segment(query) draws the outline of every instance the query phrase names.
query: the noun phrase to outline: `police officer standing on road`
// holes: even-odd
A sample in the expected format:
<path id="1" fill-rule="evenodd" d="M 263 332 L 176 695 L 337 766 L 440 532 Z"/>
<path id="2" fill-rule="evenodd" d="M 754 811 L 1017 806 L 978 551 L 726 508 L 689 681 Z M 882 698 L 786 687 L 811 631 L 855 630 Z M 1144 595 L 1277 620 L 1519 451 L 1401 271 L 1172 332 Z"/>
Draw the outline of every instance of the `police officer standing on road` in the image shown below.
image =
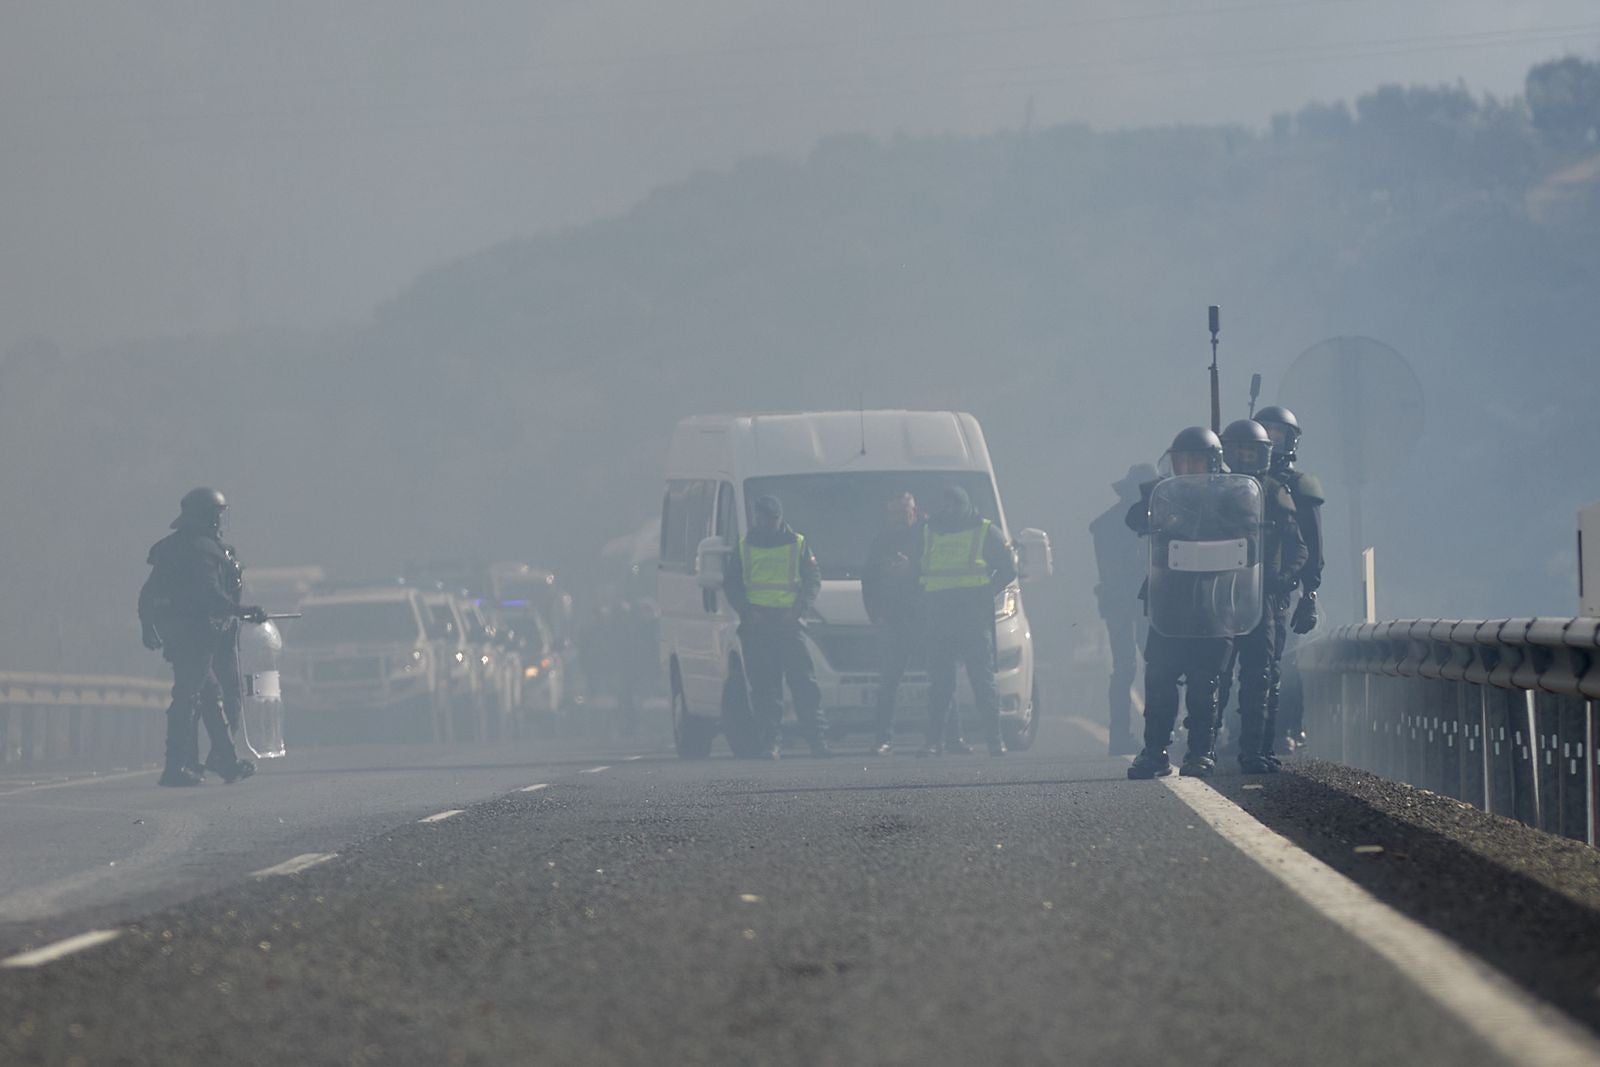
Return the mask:
<path id="1" fill-rule="evenodd" d="M 815 680 L 814 664 L 801 633 L 801 620 L 812 605 L 821 586 L 820 569 L 803 536 L 784 523 L 781 502 L 774 496 L 759 496 L 751 505 L 751 527 L 739 546 L 738 567 L 728 569 L 724 587 L 727 598 L 740 617 L 739 633 L 746 676 L 749 682 L 751 711 L 773 760 L 780 757 L 784 682 L 792 693 L 801 730 L 814 756 L 827 758 L 833 754 L 826 741 L 826 719 L 821 707 L 821 692 Z"/>
<path id="2" fill-rule="evenodd" d="M 914 495 L 901 491 L 886 501 L 886 524 L 872 541 L 862 579 L 862 593 L 868 617 L 877 626 L 880 655 L 879 683 L 877 693 L 875 754 L 886 757 L 892 750 L 894 717 L 898 687 L 910 662 L 923 645 L 925 637 L 922 596 L 916 567 L 923 548 L 923 529 Z"/>
<path id="3" fill-rule="evenodd" d="M 1309 634 L 1318 623 L 1317 598 L 1324 567 L 1323 534 L 1321 508 L 1326 498 L 1321 482 L 1315 475 L 1299 470 L 1296 466 L 1298 442 L 1302 431 L 1295 414 L 1285 407 L 1274 405 L 1260 409 L 1253 418 L 1267 430 L 1273 446 L 1271 474 L 1288 489 L 1295 505 L 1297 524 L 1308 551 L 1308 558 L 1298 577 L 1300 597 L 1287 628 L 1297 635 Z M 1280 614 L 1276 636 L 1273 682 L 1268 701 L 1267 728 L 1269 738 L 1287 737 L 1298 744 L 1304 741 L 1301 717 L 1303 708 L 1296 692 L 1286 704 L 1284 720 L 1279 719 L 1280 696 L 1283 686 L 1282 660 L 1288 641 L 1284 616 Z M 1268 760 L 1275 759 L 1274 753 L 1268 752 Z"/>
<path id="4" fill-rule="evenodd" d="M 1250 633 L 1236 640 L 1239 676 L 1238 695 L 1240 722 L 1238 766 L 1246 773 L 1267 773 L 1279 769 L 1273 752 L 1275 739 L 1267 721 L 1269 697 L 1276 671 L 1277 642 L 1298 575 L 1308 560 L 1307 547 L 1299 531 L 1294 500 L 1286 487 L 1270 474 L 1272 442 L 1265 428 L 1258 422 L 1246 419 L 1229 424 L 1221 435 L 1225 461 L 1232 472 L 1254 476 L 1262 485 L 1265 508 L 1262 550 L 1264 609 L 1260 624 Z"/>
<path id="5" fill-rule="evenodd" d="M 138 598 L 144 647 L 161 650 L 174 669 L 174 685 L 168 715 L 164 771 L 159 784 L 166 786 L 198 786 L 206 769 L 233 783 L 254 773 L 254 764 L 238 758 L 232 739 L 229 718 L 236 723 L 242 703 L 237 653 L 238 619 L 265 622 L 266 614 L 262 608 L 241 606 L 242 570 L 230 547 L 221 542 L 221 524 L 227 504 L 223 494 L 213 489 L 197 488 L 184 496 L 172 533 L 151 548 L 148 560 L 153 569 Z M 211 747 L 203 767 L 198 760 L 197 720 L 205 722 Z"/>
<path id="6" fill-rule="evenodd" d="M 1138 651 L 1145 641 L 1147 625 L 1144 615 L 1138 610 L 1134 595 L 1145 575 L 1146 557 L 1137 538 L 1130 538 L 1124 522 L 1127 511 L 1140 501 L 1142 487 L 1157 480 L 1157 470 L 1147 463 L 1131 467 L 1125 477 L 1111 486 L 1119 494 L 1119 500 L 1089 524 L 1100 582 L 1095 588 L 1100 615 L 1107 628 L 1112 665 L 1108 694 L 1109 751 L 1113 755 L 1133 755 L 1137 750 L 1133 726 L 1132 687 L 1136 675 Z"/>
<path id="7" fill-rule="evenodd" d="M 990 754 L 999 757 L 1007 752 L 1000 730 L 998 697 L 995 678 L 995 599 L 1017 578 L 1013 553 L 993 521 L 980 516 L 964 489 L 952 484 L 945 487 L 929 520 L 923 525 L 923 545 L 919 567 L 919 581 L 925 596 L 928 633 L 929 714 L 924 755 L 971 752 L 962 738 L 955 700 L 957 663 L 965 667 Z"/>
<path id="8" fill-rule="evenodd" d="M 1232 639 L 1226 636 L 1184 637 L 1169 636 L 1153 626 L 1149 631 L 1145 652 L 1144 744 L 1126 774 L 1131 779 L 1151 779 L 1171 774 L 1169 751 L 1179 708 L 1179 684 L 1185 687 L 1187 750 L 1180 770 L 1184 776 L 1209 777 L 1215 769 L 1214 747 L 1217 718 L 1218 683 L 1232 651 Z M 1168 452 L 1173 477 L 1220 474 L 1223 466 L 1222 443 L 1213 431 L 1199 426 L 1186 428 L 1174 437 Z M 1127 510 L 1125 525 L 1141 536 L 1152 536 L 1150 501 L 1158 481 L 1142 484 L 1140 498 Z M 1149 607 L 1149 582 L 1138 595 Z"/>

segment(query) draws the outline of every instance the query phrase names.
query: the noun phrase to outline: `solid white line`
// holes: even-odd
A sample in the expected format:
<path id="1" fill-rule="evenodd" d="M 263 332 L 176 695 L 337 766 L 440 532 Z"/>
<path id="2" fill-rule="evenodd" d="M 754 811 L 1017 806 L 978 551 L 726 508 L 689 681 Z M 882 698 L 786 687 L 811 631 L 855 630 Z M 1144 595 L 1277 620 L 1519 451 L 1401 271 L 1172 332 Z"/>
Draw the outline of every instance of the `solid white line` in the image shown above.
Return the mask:
<path id="1" fill-rule="evenodd" d="M 32 785 L 0 792 L 0 797 L 19 795 L 39 791 L 57 789 L 85 785 L 90 785 L 154 775 L 160 773 L 156 768 L 112 774 L 88 776 L 62 781 Z"/>
<path id="2" fill-rule="evenodd" d="M 518 791 L 526 793 L 538 792 L 549 788 L 548 783 L 540 783 L 523 787 Z"/>
<path id="3" fill-rule="evenodd" d="M 464 813 L 464 809 L 452 809 L 433 814 L 419 820 L 419 823 L 434 823 L 443 821 L 454 817 Z"/>
<path id="4" fill-rule="evenodd" d="M 1217 832 L 1312 907 L 1380 955 L 1420 989 L 1513 1064 L 1534 1066 L 1600 1063 L 1600 1044 L 1554 1010 L 1522 992 L 1500 973 L 1440 935 L 1387 906 L 1359 886 L 1256 820 L 1253 816 L 1199 780 L 1173 777 L 1160 780 Z"/>
<path id="5" fill-rule="evenodd" d="M 611 768 L 607 765 L 601 765 L 580 771 L 579 773 L 590 774 L 597 774 Z"/>
<path id="6" fill-rule="evenodd" d="M 253 872 L 252 877 L 259 878 L 297 874 L 312 867 L 336 858 L 337 853 L 307 853 L 292 858 L 279 864 Z"/>
<path id="7" fill-rule="evenodd" d="M 1110 740 L 1109 730 L 1101 724 L 1080 716 L 1068 716 L 1067 721 L 1085 732 L 1102 744 L 1109 744 Z"/>
<path id="8" fill-rule="evenodd" d="M 30 968 L 40 966 L 80 951 L 114 940 L 121 935 L 121 930 L 97 930 L 74 936 L 34 950 L 15 955 L 0 961 L 0 967 L 11 968 Z"/>

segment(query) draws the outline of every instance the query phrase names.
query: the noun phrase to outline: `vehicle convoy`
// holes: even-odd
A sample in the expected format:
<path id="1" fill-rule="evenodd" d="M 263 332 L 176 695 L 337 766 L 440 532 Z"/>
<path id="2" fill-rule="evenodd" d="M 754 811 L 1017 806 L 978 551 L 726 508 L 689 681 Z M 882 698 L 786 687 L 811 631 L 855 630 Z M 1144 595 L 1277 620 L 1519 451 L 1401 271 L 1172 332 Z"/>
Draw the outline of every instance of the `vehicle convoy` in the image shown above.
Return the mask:
<path id="1" fill-rule="evenodd" d="M 489 605 L 519 653 L 523 664 L 522 701 L 524 711 L 536 716 L 558 717 L 568 705 L 567 669 L 572 649 L 572 596 L 563 590 L 554 573 L 524 563 L 502 562 L 489 567 Z"/>
<path id="2" fill-rule="evenodd" d="M 302 618 L 285 623 L 286 648 L 282 679 L 290 743 L 306 740 L 440 741 L 451 738 L 448 674 L 425 624 L 427 610 L 418 591 L 407 587 L 379 587 L 310 595 L 300 602 Z"/>
<path id="3" fill-rule="evenodd" d="M 1042 530 L 1021 530 L 1013 542 L 1008 530 L 985 440 L 976 418 L 966 413 L 923 411 L 848 411 L 773 415 L 694 416 L 678 423 L 667 456 L 657 588 L 661 656 L 670 689 L 675 742 L 681 757 L 704 757 L 721 731 L 736 755 L 754 755 L 737 618 L 722 590 L 723 566 L 748 529 L 751 501 L 766 494 L 782 500 L 785 520 L 805 537 L 821 568 L 822 588 L 802 629 L 812 652 L 831 736 L 872 732 L 879 667 L 878 633 L 868 619 L 860 588 L 869 545 L 880 528 L 885 501 L 903 491 L 929 502 L 948 484 L 963 488 L 980 514 L 995 523 L 1019 556 L 1019 575 L 1029 582 L 1049 575 L 1050 543 Z M 1010 748 L 1027 749 L 1037 734 L 1042 695 L 1035 676 L 1033 643 L 1018 584 L 1013 584 L 995 601 L 996 661 L 1002 732 Z M 895 726 L 920 728 L 926 717 L 927 674 L 918 661 L 902 682 Z"/>

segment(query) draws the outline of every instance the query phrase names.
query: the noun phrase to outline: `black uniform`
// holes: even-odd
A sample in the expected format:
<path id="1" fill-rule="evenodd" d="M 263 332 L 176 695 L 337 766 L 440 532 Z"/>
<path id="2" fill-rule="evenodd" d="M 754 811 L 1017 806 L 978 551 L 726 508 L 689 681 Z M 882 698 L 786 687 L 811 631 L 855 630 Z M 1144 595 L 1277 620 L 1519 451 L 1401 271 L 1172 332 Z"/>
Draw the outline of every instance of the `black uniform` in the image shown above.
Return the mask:
<path id="1" fill-rule="evenodd" d="M 927 652 L 929 683 L 928 748 L 960 746 L 962 733 L 955 698 L 957 664 L 964 666 L 991 751 L 1004 752 L 999 723 L 999 702 L 995 679 L 995 599 L 1017 578 L 1014 556 L 996 524 L 989 525 L 981 555 L 988 567 L 989 581 L 985 586 L 924 592 L 928 637 Z M 983 520 L 970 503 L 959 517 L 946 518 L 935 515 L 925 522 L 925 529 L 947 534 L 975 529 Z"/>
<path id="2" fill-rule="evenodd" d="M 921 655 L 926 638 L 923 600 L 917 576 L 917 563 L 923 548 L 923 530 L 921 523 L 885 527 L 872 541 L 862 579 L 862 593 L 867 615 L 877 628 L 880 658 L 875 727 L 877 744 L 891 743 L 898 688 L 908 667 Z"/>
<path id="3" fill-rule="evenodd" d="M 1262 620 L 1251 633 L 1236 639 L 1239 678 L 1238 699 L 1240 720 L 1239 759 L 1247 768 L 1256 760 L 1272 756 L 1275 729 L 1268 729 L 1268 703 L 1277 671 L 1276 666 L 1290 594 L 1309 554 L 1299 528 L 1294 501 L 1288 489 L 1271 474 L 1261 477 L 1265 507 L 1265 523 L 1263 531 L 1263 575 L 1264 607 Z"/>
<path id="4" fill-rule="evenodd" d="M 1218 685 L 1232 652 L 1233 639 L 1225 637 L 1169 637 L 1152 628 L 1148 633 L 1145 650 L 1144 750 L 1151 754 L 1164 753 L 1171 744 L 1179 707 L 1179 685 L 1183 686 L 1186 711 L 1184 725 L 1188 736 L 1186 762 L 1211 758 L 1218 718 Z M 1150 535 L 1149 504 L 1155 481 L 1141 485 L 1141 499 L 1129 508 L 1124 523 L 1141 537 Z M 1148 594 L 1142 588 L 1137 598 L 1143 602 Z"/>
<path id="5" fill-rule="evenodd" d="M 1112 665 L 1108 691 L 1108 720 L 1111 754 L 1132 754 L 1136 749 L 1133 724 L 1132 687 L 1137 671 L 1138 649 L 1145 644 L 1148 626 L 1144 613 L 1138 610 L 1135 594 L 1144 577 L 1147 565 L 1146 554 L 1137 538 L 1130 538 L 1124 522 L 1126 509 L 1137 502 L 1141 480 L 1134 469 L 1128 478 L 1113 485 L 1122 497 L 1089 525 L 1100 580 L 1095 589 L 1100 615 L 1107 628 Z M 1155 469 L 1147 468 L 1151 477 Z"/>
<path id="6" fill-rule="evenodd" d="M 811 607 L 821 587 L 820 569 L 808 546 L 799 554 L 799 590 L 795 604 L 789 608 L 765 607 L 749 603 L 743 581 L 742 561 L 734 554 L 725 570 L 724 590 L 730 604 L 740 616 L 739 634 L 753 718 L 763 732 L 763 744 L 776 752 L 783 711 L 783 687 L 786 681 L 794 700 L 799 727 L 814 752 L 825 751 L 826 716 L 821 708 L 821 692 L 816 682 L 814 664 L 801 633 L 800 620 Z M 774 532 L 752 529 L 744 540 L 754 547 L 771 547 L 794 544 L 799 536 L 785 523 Z"/>
<path id="7" fill-rule="evenodd" d="M 1320 480 L 1315 476 L 1291 467 L 1278 467 L 1273 473 L 1287 488 L 1294 502 L 1297 524 L 1307 550 L 1307 560 L 1297 577 L 1302 597 L 1320 590 L 1324 566 L 1323 537 L 1321 508 L 1325 498 Z M 1281 612 L 1277 624 L 1273 680 L 1269 695 L 1266 727 L 1269 738 L 1299 737 L 1302 732 L 1303 707 L 1298 688 L 1298 674 L 1290 680 L 1290 699 L 1283 701 L 1281 695 L 1285 681 L 1282 660 L 1291 638 L 1288 632 L 1289 612 Z M 1284 713 L 1280 720 L 1280 703 Z"/>
<path id="8" fill-rule="evenodd" d="M 246 765 L 237 758 L 229 722 L 237 723 L 242 705 L 237 647 L 241 568 L 231 550 L 210 530 L 185 525 L 153 546 L 147 559 L 153 569 L 139 596 L 140 623 L 158 632 L 164 656 L 174 670 L 174 685 L 168 715 L 165 761 L 169 773 L 187 769 L 193 774 L 202 769 L 198 755 L 197 721 L 205 724 L 211 748 L 203 766 L 232 781 Z"/>

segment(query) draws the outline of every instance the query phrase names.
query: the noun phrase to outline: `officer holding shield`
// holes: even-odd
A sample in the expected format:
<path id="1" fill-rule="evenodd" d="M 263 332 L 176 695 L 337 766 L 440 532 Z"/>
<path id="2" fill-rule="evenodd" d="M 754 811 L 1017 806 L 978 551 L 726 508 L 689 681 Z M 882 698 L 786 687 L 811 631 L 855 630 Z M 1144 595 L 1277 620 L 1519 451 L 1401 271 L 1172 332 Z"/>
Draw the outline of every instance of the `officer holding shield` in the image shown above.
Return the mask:
<path id="1" fill-rule="evenodd" d="M 151 548 L 148 560 L 153 569 L 140 593 L 138 609 L 145 648 L 162 650 L 174 671 L 172 702 L 168 710 L 165 769 L 158 783 L 164 786 L 196 786 L 207 769 L 231 783 L 252 775 L 254 764 L 238 758 L 230 729 L 238 724 L 241 702 L 237 646 L 238 620 L 266 621 L 264 609 L 240 605 L 242 569 L 230 546 L 223 544 L 220 526 L 228 503 L 221 492 L 199 487 L 184 496 L 172 533 Z M 205 722 L 211 749 L 203 766 L 198 759 L 197 721 Z"/>
<path id="2" fill-rule="evenodd" d="M 1231 423 L 1221 434 L 1225 462 L 1236 475 L 1248 475 L 1260 483 L 1264 505 L 1261 554 L 1263 610 L 1259 623 L 1236 642 L 1239 677 L 1239 766 L 1245 773 L 1268 773 L 1279 769 L 1273 752 L 1276 728 L 1268 720 L 1269 699 L 1274 683 L 1283 622 L 1294 586 L 1309 554 L 1297 522 L 1295 502 L 1288 489 L 1270 473 L 1272 443 L 1266 429 L 1258 422 L 1246 419 Z"/>
<path id="3" fill-rule="evenodd" d="M 1233 638 L 1255 629 L 1262 616 L 1260 551 L 1263 509 L 1260 484 L 1254 478 L 1224 473 L 1221 440 L 1205 427 L 1190 427 L 1176 435 L 1168 452 L 1172 475 L 1147 486 L 1142 500 L 1128 511 L 1128 527 L 1150 538 L 1149 572 L 1143 595 L 1152 626 L 1146 648 L 1144 746 L 1127 772 L 1131 779 L 1150 779 L 1172 773 L 1168 753 L 1178 709 L 1180 683 L 1185 687 L 1187 750 L 1181 769 L 1184 776 L 1207 777 L 1213 774 L 1218 682 L 1229 657 Z"/>

